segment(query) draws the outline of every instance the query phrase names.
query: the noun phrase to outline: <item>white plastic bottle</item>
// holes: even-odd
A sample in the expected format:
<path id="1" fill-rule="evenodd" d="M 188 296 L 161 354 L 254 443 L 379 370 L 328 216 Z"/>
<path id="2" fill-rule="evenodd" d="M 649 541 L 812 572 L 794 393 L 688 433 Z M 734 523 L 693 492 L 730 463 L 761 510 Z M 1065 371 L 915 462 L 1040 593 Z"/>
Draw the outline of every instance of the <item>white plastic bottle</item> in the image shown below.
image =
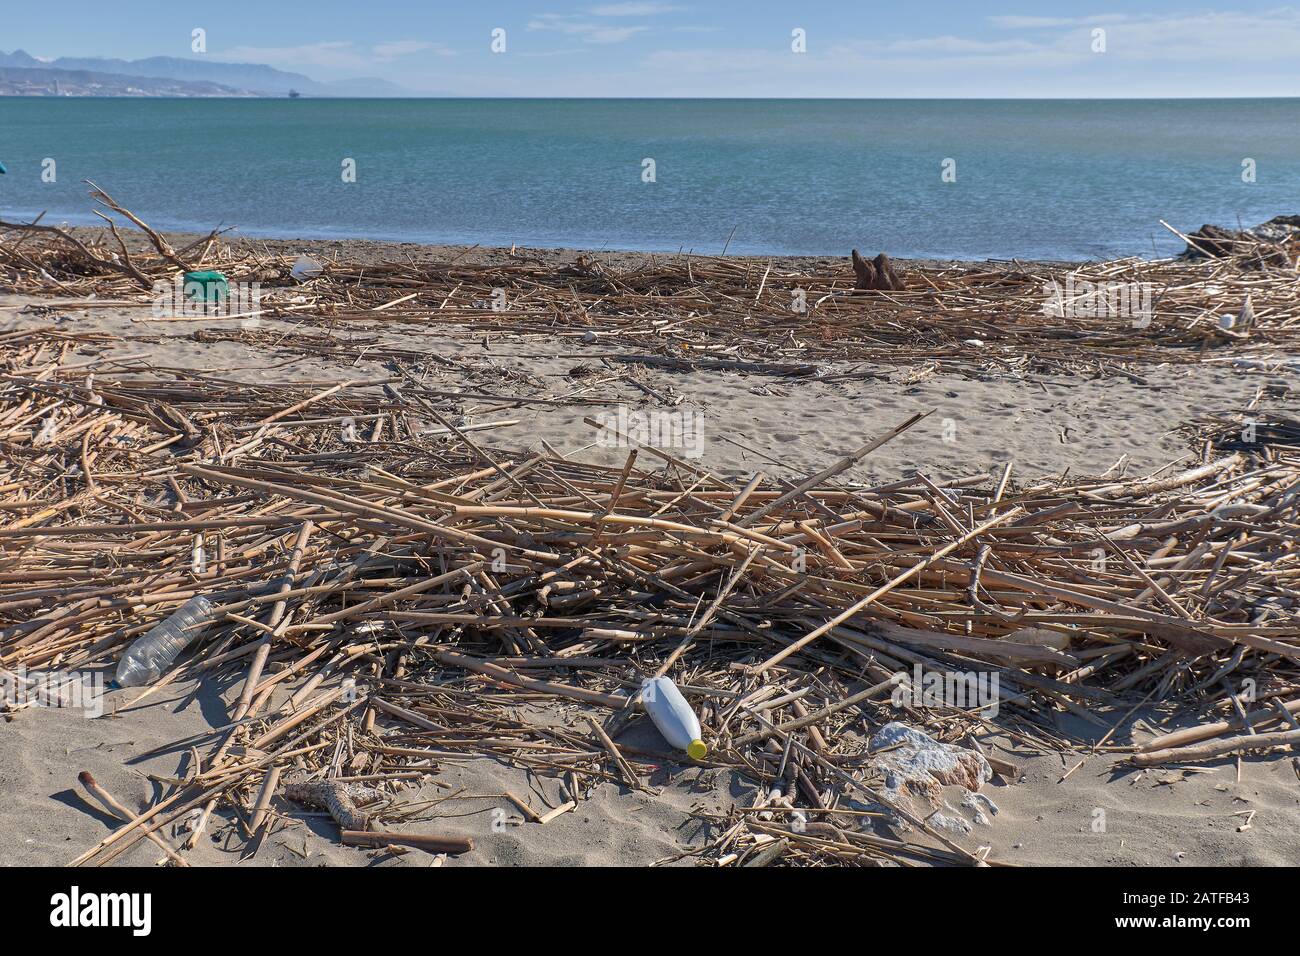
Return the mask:
<path id="1" fill-rule="evenodd" d="M 683 750 L 693 759 L 701 761 L 709 751 L 701 738 L 701 730 L 698 718 L 673 681 L 666 677 L 645 679 L 641 687 L 641 698 L 643 706 L 652 721 L 670 745 L 679 750 Z"/>
<path id="2" fill-rule="evenodd" d="M 188 645 L 198 638 L 212 621 L 215 609 L 208 599 L 200 595 L 192 598 L 173 614 L 134 642 L 120 660 L 116 675 L 116 683 L 123 688 L 154 683 Z"/>

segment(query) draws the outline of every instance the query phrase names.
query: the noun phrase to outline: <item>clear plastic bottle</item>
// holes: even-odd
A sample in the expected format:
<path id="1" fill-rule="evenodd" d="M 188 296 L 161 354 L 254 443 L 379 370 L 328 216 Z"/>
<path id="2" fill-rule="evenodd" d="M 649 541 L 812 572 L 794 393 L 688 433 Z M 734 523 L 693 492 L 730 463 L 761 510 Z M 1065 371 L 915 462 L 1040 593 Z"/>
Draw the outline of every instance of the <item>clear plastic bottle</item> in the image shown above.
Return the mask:
<path id="1" fill-rule="evenodd" d="M 141 686 L 154 683 L 187 646 L 197 639 L 214 618 L 214 607 L 208 599 L 200 595 L 190 599 L 173 614 L 134 642 L 122 657 L 116 672 L 116 683 L 122 687 Z"/>
<path id="2" fill-rule="evenodd" d="M 665 676 L 645 680 L 641 687 L 641 701 L 645 710 L 668 743 L 676 749 L 685 751 L 692 759 L 701 760 L 707 755 L 707 746 L 702 742 L 700 725 L 697 717 L 673 681 Z"/>

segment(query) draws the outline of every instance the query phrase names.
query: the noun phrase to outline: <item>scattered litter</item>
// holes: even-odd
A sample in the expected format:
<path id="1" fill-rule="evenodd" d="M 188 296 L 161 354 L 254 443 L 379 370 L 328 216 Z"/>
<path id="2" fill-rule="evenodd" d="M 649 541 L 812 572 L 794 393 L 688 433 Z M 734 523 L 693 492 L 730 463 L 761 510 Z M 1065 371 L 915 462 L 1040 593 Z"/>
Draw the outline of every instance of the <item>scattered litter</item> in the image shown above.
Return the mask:
<path id="1" fill-rule="evenodd" d="M 324 265 L 308 256 L 300 256 L 293 264 L 290 271 L 291 278 L 301 283 L 320 276 L 324 271 Z"/>

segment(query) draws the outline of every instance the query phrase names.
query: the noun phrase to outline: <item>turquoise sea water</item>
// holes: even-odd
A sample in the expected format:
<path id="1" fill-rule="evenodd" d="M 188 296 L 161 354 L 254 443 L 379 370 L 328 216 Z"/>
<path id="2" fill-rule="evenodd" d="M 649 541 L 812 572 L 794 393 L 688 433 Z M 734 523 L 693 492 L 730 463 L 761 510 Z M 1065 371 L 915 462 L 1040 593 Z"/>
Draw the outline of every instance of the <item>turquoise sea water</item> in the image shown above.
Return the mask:
<path id="1" fill-rule="evenodd" d="M 258 100 L 0 99 L 0 159 L 10 171 L 0 178 L 0 218 L 46 213 L 49 221 L 94 222 L 82 180 L 92 179 L 157 227 L 199 230 L 226 223 L 249 235 L 381 238 L 392 240 L 719 252 L 729 238 L 732 253 L 845 254 L 851 246 L 903 256 L 971 258 L 1098 258 L 1175 253 L 1182 245 L 1156 222 L 1160 218 L 1186 231 L 1207 222 L 1253 224 L 1279 214 L 1300 214 L 1300 99 L 1115 101 L 733 100 Z M 41 182 L 42 160 L 56 160 L 57 183 Z M 342 182 L 342 162 L 356 160 L 357 182 Z M 1242 161 L 1255 160 L 1256 182 L 1242 182 Z M 956 182 L 942 181 L 943 160 L 956 160 Z M 641 181 L 646 158 L 655 160 L 656 183 Z"/>

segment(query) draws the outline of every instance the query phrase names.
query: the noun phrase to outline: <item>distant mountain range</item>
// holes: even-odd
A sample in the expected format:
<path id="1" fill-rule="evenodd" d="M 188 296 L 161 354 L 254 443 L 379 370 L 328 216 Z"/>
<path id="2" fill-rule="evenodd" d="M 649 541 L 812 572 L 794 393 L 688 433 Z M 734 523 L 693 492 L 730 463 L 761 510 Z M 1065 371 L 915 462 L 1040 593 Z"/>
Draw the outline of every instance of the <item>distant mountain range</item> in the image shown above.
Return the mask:
<path id="1" fill-rule="evenodd" d="M 0 96 L 126 96 L 149 97 L 229 97 L 256 95 L 214 83 L 189 82 L 80 70 L 0 67 Z"/>
<path id="2" fill-rule="evenodd" d="M 65 57 L 49 60 L 38 59 L 19 49 L 11 53 L 0 52 L 0 95 L 21 89 L 30 95 L 47 86 L 51 95 L 56 92 L 65 95 L 245 96 L 283 96 L 294 90 L 304 96 L 377 97 L 412 95 L 397 84 L 377 78 L 361 78 L 321 83 L 308 77 L 259 64 L 225 62 L 206 58 L 153 57 L 137 60 Z M 132 94 L 105 91 L 132 89 Z"/>

